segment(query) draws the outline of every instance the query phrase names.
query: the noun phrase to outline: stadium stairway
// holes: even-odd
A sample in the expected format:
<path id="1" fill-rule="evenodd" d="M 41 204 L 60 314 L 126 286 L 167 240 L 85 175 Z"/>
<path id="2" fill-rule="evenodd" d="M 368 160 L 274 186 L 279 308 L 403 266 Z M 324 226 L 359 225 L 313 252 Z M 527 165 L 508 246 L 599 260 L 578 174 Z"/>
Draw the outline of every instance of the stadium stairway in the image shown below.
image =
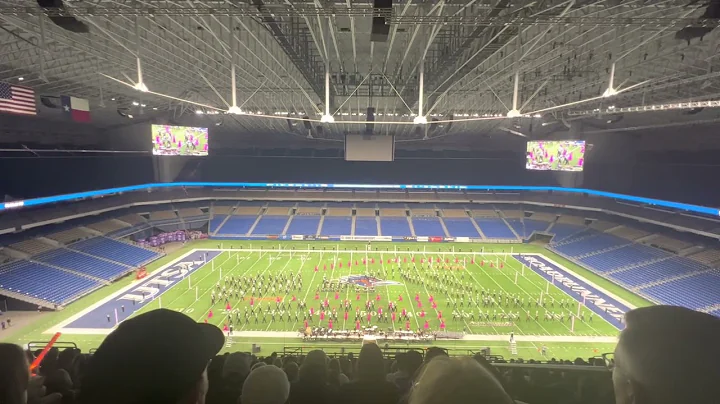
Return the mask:
<path id="1" fill-rule="evenodd" d="M 475 218 L 474 217 L 470 217 L 470 220 L 473 225 L 479 234 L 482 240 L 483 239 L 487 239 L 487 238 L 483 232 L 480 227 L 475 220 Z"/>
<path id="2" fill-rule="evenodd" d="M 382 231 L 380 221 L 380 216 L 376 216 L 375 218 L 377 227 L 377 232 L 378 236 L 382 236 Z"/>
<path id="3" fill-rule="evenodd" d="M 412 237 L 416 237 L 415 229 L 414 228 L 414 224 L 410 216 L 407 216 L 406 219 L 408 223 L 410 231 Z"/>
<path id="4" fill-rule="evenodd" d="M 351 236 L 355 237 L 356 223 L 357 216 L 353 215 L 351 221 Z"/>
<path id="5" fill-rule="evenodd" d="M 501 219 L 514 235 L 516 238 L 521 240 L 523 239 L 507 221 L 502 212 L 501 213 L 500 215 Z"/>
<path id="6" fill-rule="evenodd" d="M 325 218 L 326 217 L 325 215 L 321 215 L 315 234 L 316 238 L 318 236 L 320 236 L 322 228 L 324 224 Z"/>
<path id="7" fill-rule="evenodd" d="M 442 217 L 438 217 L 440 224 L 444 232 L 446 238 L 447 237 L 451 237 L 451 236 Z"/>
<path id="8" fill-rule="evenodd" d="M 281 234 L 282 235 L 286 235 L 289 228 L 290 228 L 291 224 L 296 216 L 294 215 L 290 215 Z"/>
<path id="9" fill-rule="evenodd" d="M 213 232 L 212 230 L 211 236 L 216 236 L 221 228 L 225 225 L 228 220 L 228 219 L 232 217 L 232 215 L 226 215 L 222 220 L 217 226 Z M 213 225 L 213 223 L 214 217 L 210 222 L 210 229 L 212 229 Z"/>
<path id="10" fill-rule="evenodd" d="M 254 233 L 255 229 L 263 216 L 261 213 L 260 215 L 258 215 L 256 219 L 248 231 L 245 235 L 249 235 Z"/>

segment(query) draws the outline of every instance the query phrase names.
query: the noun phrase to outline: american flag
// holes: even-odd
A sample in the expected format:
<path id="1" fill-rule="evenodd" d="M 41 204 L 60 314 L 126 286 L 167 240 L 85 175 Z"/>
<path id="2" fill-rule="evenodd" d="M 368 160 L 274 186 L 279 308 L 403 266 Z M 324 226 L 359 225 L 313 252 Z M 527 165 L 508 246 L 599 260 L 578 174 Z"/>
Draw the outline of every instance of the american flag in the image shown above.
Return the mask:
<path id="1" fill-rule="evenodd" d="M 3 82 L 0 82 L 0 112 L 12 113 L 26 115 L 37 115 L 35 96 L 34 90 L 26 87 L 18 86 Z"/>

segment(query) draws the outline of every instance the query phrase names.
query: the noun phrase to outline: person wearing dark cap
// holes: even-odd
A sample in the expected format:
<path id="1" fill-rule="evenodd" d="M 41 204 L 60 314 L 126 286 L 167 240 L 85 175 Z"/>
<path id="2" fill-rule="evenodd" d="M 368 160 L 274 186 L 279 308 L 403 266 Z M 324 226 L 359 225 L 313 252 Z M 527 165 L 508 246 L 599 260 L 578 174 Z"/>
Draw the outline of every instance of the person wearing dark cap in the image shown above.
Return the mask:
<path id="1" fill-rule="evenodd" d="M 197 323 L 184 314 L 166 309 L 158 309 L 137 316 L 121 323 L 103 342 L 95 353 L 83 381 L 78 404 L 204 404 L 207 390 L 207 367 L 211 359 L 221 350 L 225 341 L 221 330 L 210 324 Z"/>
<path id="2" fill-rule="evenodd" d="M 720 343 L 720 319 L 708 314 L 673 306 L 652 306 L 632 310 L 625 315 L 626 328 L 621 332 L 611 365 L 613 372 L 613 382 L 617 404 L 636 404 L 717 403 L 720 399 Z"/>

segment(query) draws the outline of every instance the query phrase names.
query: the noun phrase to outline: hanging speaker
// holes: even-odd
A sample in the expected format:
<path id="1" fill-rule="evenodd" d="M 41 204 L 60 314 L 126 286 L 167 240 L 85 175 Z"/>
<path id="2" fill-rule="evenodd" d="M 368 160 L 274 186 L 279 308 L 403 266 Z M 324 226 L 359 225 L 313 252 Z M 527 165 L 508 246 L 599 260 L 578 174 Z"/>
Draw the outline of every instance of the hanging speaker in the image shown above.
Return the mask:
<path id="1" fill-rule="evenodd" d="M 388 23 L 388 17 L 392 12 L 392 0 L 374 0 L 374 6 L 371 33 L 371 42 L 386 42 L 389 36 L 390 27 Z"/>
<path id="2" fill-rule="evenodd" d="M 375 120 L 375 108 L 373 107 L 369 107 L 367 108 L 366 121 L 369 122 L 374 122 Z M 365 132 L 369 134 L 373 132 L 374 130 L 373 124 L 369 123 L 368 122 L 365 126 Z"/>

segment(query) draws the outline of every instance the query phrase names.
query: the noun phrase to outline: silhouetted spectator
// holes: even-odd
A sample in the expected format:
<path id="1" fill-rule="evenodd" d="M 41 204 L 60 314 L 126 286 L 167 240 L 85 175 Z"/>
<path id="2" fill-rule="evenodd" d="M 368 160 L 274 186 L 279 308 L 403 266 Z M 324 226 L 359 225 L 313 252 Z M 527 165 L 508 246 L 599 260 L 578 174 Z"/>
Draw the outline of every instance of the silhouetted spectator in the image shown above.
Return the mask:
<path id="1" fill-rule="evenodd" d="M 283 365 L 283 369 L 286 374 L 288 381 L 292 383 L 298 379 L 299 370 L 299 366 L 293 361 L 288 361 Z"/>
<path id="2" fill-rule="evenodd" d="M 246 379 L 242 389 L 241 397 L 237 404 L 284 404 L 289 396 L 290 384 L 284 371 L 280 368 L 276 366 L 264 366 L 251 371 Z"/>
<path id="3" fill-rule="evenodd" d="M 0 403 L 7 404 L 24 404 L 27 399 L 27 391 L 30 378 L 29 366 L 22 348 L 14 344 L 0 343 Z"/>
<path id="4" fill-rule="evenodd" d="M 622 331 L 615 351 L 613 367 L 613 381 L 617 404 L 652 404 L 703 403 L 720 402 L 720 319 L 708 314 L 672 306 L 652 306 L 632 310 L 625 315 L 626 328 Z"/>
<path id="5" fill-rule="evenodd" d="M 423 362 L 423 356 L 418 352 L 413 350 L 397 355 L 396 359 L 398 371 L 388 375 L 386 379 L 397 387 L 400 394 L 403 395 L 407 393 L 412 385 L 413 378 Z"/>
<path id="6" fill-rule="evenodd" d="M 369 403 L 380 404 L 396 404 L 399 399 L 399 394 L 397 389 L 394 384 L 387 382 L 385 378 L 384 361 L 380 348 L 375 344 L 365 344 L 362 348 L 358 359 L 356 379 L 349 383 L 341 386 L 339 394 L 340 402 L 344 404 L 365 404 Z"/>
<path id="7" fill-rule="evenodd" d="M 319 350 L 314 350 L 309 352 L 299 369 L 299 373 L 298 380 L 291 384 L 289 404 L 335 404 L 335 399 L 337 390 L 328 384 L 328 371 L 326 363 L 327 359 L 325 353 Z"/>
<path id="8" fill-rule="evenodd" d="M 213 325 L 197 323 L 184 314 L 172 310 L 160 309 L 141 314 L 121 323 L 118 328 L 107 336 L 95 353 L 85 376 L 79 398 L 80 404 L 145 404 L 204 403 L 208 386 L 207 369 L 210 360 L 218 353 L 225 343 L 222 331 Z"/>
<path id="9" fill-rule="evenodd" d="M 409 397 L 409 404 L 440 404 L 444 403 L 461 404 L 512 404 L 513 401 L 496 378 L 474 359 L 470 358 L 450 358 L 443 355 L 439 355 L 425 365 Z"/>
<path id="10" fill-rule="evenodd" d="M 339 387 L 341 385 L 349 382 L 348 377 L 341 372 L 340 364 L 338 359 L 335 358 L 329 361 L 328 368 L 329 384 Z"/>

